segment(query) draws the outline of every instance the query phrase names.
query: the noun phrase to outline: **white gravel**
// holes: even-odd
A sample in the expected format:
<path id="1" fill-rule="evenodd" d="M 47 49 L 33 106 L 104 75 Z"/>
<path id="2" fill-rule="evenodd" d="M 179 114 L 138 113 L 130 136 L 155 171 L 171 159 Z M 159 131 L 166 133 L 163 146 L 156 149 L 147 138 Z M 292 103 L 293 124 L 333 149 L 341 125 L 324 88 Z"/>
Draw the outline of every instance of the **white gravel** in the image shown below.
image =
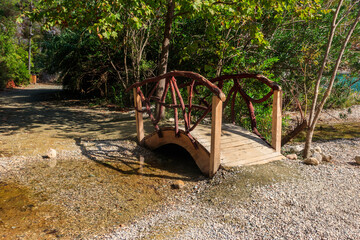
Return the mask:
<path id="1" fill-rule="evenodd" d="M 174 190 L 166 203 L 148 214 L 126 225 L 122 225 L 109 234 L 90 237 L 89 239 L 360 239 L 360 165 L 355 164 L 354 157 L 360 154 L 360 139 L 315 142 L 312 146 L 320 146 L 325 154 L 333 155 L 333 163 L 322 163 L 318 166 L 311 166 L 305 165 L 300 160 L 286 160 L 261 166 L 246 167 L 230 172 L 220 170 L 213 180 L 199 180 L 195 187 L 191 187 L 188 183 L 183 190 Z M 47 161 L 40 155 L 22 156 L 0 157 L 0 174 L 4 177 L 27 167 L 29 163 Z M 80 149 L 58 151 L 58 159 L 85 159 Z M 346 117 L 356 120 L 360 118 L 360 106 L 355 106 Z M 337 117 L 336 113 L 328 112 L 328 116 L 332 115 Z M 6 104 L 10 98 L 3 98 Z M 323 118 L 329 121 L 333 117 Z M 256 174 L 256 178 L 251 179 Z"/>
<path id="2" fill-rule="evenodd" d="M 298 173 L 298 177 L 290 177 L 286 179 L 259 186 L 253 184 L 249 199 L 218 204 L 203 200 L 200 193 L 214 187 L 212 183 L 200 183 L 198 188 L 202 191 L 195 190 L 148 216 L 141 219 L 106 236 L 98 236 L 93 239 L 360 239 L 360 166 L 354 163 L 354 155 L 360 155 L 360 138 L 351 140 L 338 140 L 314 144 L 314 146 L 320 146 L 326 154 L 332 154 L 334 158 L 333 163 L 323 163 L 318 166 L 311 166 L 305 165 L 299 160 L 285 160 L 274 164 L 285 166 Z M 213 182 L 220 181 L 224 188 L 228 186 L 226 182 L 237 174 L 241 174 L 241 170 L 224 174 L 219 174 Z"/>

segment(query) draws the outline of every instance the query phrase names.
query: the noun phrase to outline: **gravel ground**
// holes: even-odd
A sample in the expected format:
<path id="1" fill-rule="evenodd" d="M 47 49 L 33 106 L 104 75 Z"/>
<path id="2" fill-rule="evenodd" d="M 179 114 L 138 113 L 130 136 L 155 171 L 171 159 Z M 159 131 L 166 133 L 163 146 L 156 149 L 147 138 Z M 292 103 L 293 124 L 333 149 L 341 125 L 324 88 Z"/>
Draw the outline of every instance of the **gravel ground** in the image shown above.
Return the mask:
<path id="1" fill-rule="evenodd" d="M 356 122 L 358 122 L 360 118 L 360 105 L 355 105 L 345 109 L 327 109 L 322 111 L 319 118 L 318 123 L 328 123 L 326 124 L 333 123 Z M 288 116 L 295 122 L 297 118 L 300 119 L 300 113 L 298 112 L 287 112 L 286 115 Z"/>
<path id="2" fill-rule="evenodd" d="M 152 215 L 143 218 L 124 228 L 119 229 L 110 235 L 94 237 L 97 239 L 360 239 L 360 166 L 355 164 L 353 155 L 360 155 L 360 138 L 351 140 L 340 140 L 318 143 L 313 146 L 320 146 L 326 154 L 331 154 L 334 158 L 333 163 L 323 163 L 318 166 L 311 166 L 305 165 L 299 160 L 286 160 L 261 166 L 246 167 L 232 172 L 219 172 L 213 181 L 201 183 L 195 187 L 192 192 L 179 198 L 175 203 L 164 206 Z M 237 184 L 244 179 L 244 175 L 264 173 L 264 170 L 274 174 L 274 178 L 262 184 L 260 180 L 248 183 L 244 186 L 249 190 L 249 194 L 244 198 L 243 189 L 237 189 Z M 214 195 L 209 194 L 213 188 L 217 189 Z M 283 174 L 285 169 L 292 174 Z M 280 178 L 278 168 L 284 168 L 280 172 Z M 230 187 L 232 194 L 228 192 Z"/>
<path id="3" fill-rule="evenodd" d="M 325 154 L 333 155 L 333 161 L 315 166 L 304 165 L 301 160 L 285 160 L 262 165 L 245 167 L 228 171 L 220 170 L 211 181 L 194 173 L 186 176 L 189 166 L 166 168 L 171 164 L 159 162 L 155 154 L 142 168 L 133 158 L 142 150 L 131 141 L 115 139 L 115 135 L 129 135 L 134 128 L 124 114 L 117 116 L 101 110 L 77 110 L 73 107 L 61 106 L 61 119 L 51 113 L 58 111 L 56 104 L 35 106 L 22 96 L 8 92 L 3 94 L 2 103 L 5 107 L 1 109 L 4 121 L 0 137 L 5 151 L 0 160 L 0 182 L 13 180 L 36 193 L 44 192 L 47 197 L 43 203 L 35 204 L 38 209 L 32 219 L 28 219 L 31 210 L 17 211 L 19 222 L 45 219 L 45 223 L 34 224 L 21 235 L 14 235 L 18 239 L 138 239 L 360 239 L 360 166 L 355 163 L 354 156 L 360 155 L 360 139 L 338 140 L 314 143 L 313 146 L 320 146 Z M 123 224 L 111 211 L 123 212 L 111 206 L 130 194 L 139 194 L 126 201 L 128 211 L 139 209 L 131 220 Z M 44 145 L 40 150 L 20 155 L 10 147 L 26 145 L 26 140 L 39 138 L 39 133 L 44 140 Z M 41 153 L 56 142 L 65 145 L 58 152 L 58 160 L 54 163 L 43 158 Z M 17 115 L 12 116 L 12 109 L 20 109 L 24 104 L 35 109 L 37 124 L 29 128 L 34 111 L 18 110 L 19 114 L 26 113 L 26 117 L 16 122 Z M 157 207 L 137 208 L 135 204 L 145 204 L 132 199 L 150 199 L 156 196 L 166 199 L 157 201 Z M 186 187 L 180 190 L 170 190 L 171 181 L 183 179 Z M 360 107 L 356 105 L 348 116 L 348 120 L 360 119 Z M 15 231 L 11 226 L 5 226 L 0 215 L 0 229 Z M 70 191 L 63 191 L 63 183 L 68 185 Z M 13 105 L 13 100 L 7 96 L 13 96 L 17 103 Z M 324 114 L 338 116 L 338 112 Z M 48 120 L 52 120 L 45 126 L 44 118 Z M 99 203 L 104 203 L 104 210 L 100 208 Z M 322 119 L 331 122 L 332 117 Z M 73 138 L 80 135 L 84 140 Z M 5 235 L 0 230 L 0 239 Z M 12 135 L 7 134 L 10 126 Z M 143 191 L 136 191 L 144 185 Z M 94 128 L 100 124 L 102 129 Z M 30 181 L 38 183 L 32 186 Z M 95 231 L 96 226 L 102 230 Z M 43 229 L 50 224 L 51 228 Z M 38 117 L 39 113 L 46 117 Z M 69 181 L 75 179 L 75 183 Z"/>

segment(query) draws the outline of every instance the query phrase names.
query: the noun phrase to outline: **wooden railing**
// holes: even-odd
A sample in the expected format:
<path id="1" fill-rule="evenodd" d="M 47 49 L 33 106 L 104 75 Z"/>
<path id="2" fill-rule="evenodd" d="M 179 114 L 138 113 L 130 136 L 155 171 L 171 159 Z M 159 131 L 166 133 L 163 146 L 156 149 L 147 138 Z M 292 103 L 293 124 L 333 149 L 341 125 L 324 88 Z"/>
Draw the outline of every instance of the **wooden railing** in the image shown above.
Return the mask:
<path id="1" fill-rule="evenodd" d="M 212 111 L 212 122 L 211 145 L 210 157 L 214 165 L 214 170 L 220 159 L 220 144 L 223 102 L 225 107 L 231 101 L 231 120 L 235 124 L 235 100 L 238 93 L 246 103 L 250 117 L 252 131 L 265 141 L 257 129 L 256 118 L 253 103 L 261 103 L 266 101 L 273 95 L 272 120 L 272 138 L 271 145 L 275 150 L 279 152 L 281 148 L 281 97 L 282 93 L 281 88 L 278 84 L 261 75 L 253 74 L 246 74 L 226 75 L 215 78 L 210 81 L 196 73 L 185 71 L 173 71 L 157 77 L 147 79 L 142 82 L 136 83 L 130 86 L 127 90 L 133 89 L 138 141 L 142 143 L 144 136 L 144 132 L 142 115 L 145 111 L 149 116 L 157 132 L 161 138 L 161 130 L 159 126 L 161 116 L 160 112 L 167 108 L 174 109 L 174 114 L 175 134 L 179 136 L 179 115 L 178 110 L 182 110 L 182 117 L 184 124 L 184 132 L 192 141 L 196 148 L 196 141 L 190 134 L 193 129 Z M 255 99 L 249 96 L 242 87 L 246 83 L 242 80 L 251 79 L 256 79 L 268 86 L 270 90 L 265 96 L 260 99 Z M 200 97 L 198 86 L 205 86 L 213 96 L 211 104 L 206 101 L 207 95 Z M 154 95 L 161 79 L 165 79 L 165 87 L 161 98 Z M 226 97 L 222 90 L 225 81 L 233 81 L 232 87 Z M 203 112 L 193 124 L 191 116 L 194 110 Z M 159 104 L 160 110 L 155 117 L 153 112 L 152 103 Z M 187 88 L 187 105 L 181 94 L 180 89 Z M 152 85 L 146 96 L 140 87 Z M 183 83 L 178 85 L 176 77 L 188 78 Z M 166 103 L 166 97 L 169 91 L 171 98 L 171 103 Z M 194 103 L 194 97 L 198 100 Z"/>
<path id="2" fill-rule="evenodd" d="M 226 75 L 221 76 L 211 79 L 210 82 L 215 83 L 219 89 L 223 90 L 224 84 L 225 82 L 232 81 L 233 82 L 232 86 L 227 94 L 227 97 L 223 105 L 223 109 L 231 102 L 230 110 L 230 114 L 231 122 L 235 125 L 235 103 L 237 95 L 239 94 L 246 104 L 247 106 L 250 118 L 252 131 L 267 143 L 271 146 L 279 153 L 281 149 L 281 129 L 282 117 L 281 113 L 282 103 L 282 92 L 281 88 L 278 84 L 259 74 L 252 74 L 242 73 L 244 74 Z M 271 132 L 272 136 L 271 144 L 260 134 L 257 128 L 257 125 L 255 113 L 254 104 L 258 103 L 262 103 L 270 99 L 271 96 L 273 96 L 272 112 L 272 128 Z M 242 86 L 246 85 L 246 79 L 255 79 L 260 82 L 266 85 L 270 88 L 269 92 L 263 97 L 259 99 L 255 99 L 249 96 L 245 91 Z M 186 84 L 180 85 L 180 87 L 189 87 L 192 83 L 184 83 Z M 191 87 L 195 89 L 197 85 L 195 84 Z M 204 99 L 204 104 L 208 104 Z M 205 99 L 207 96 L 202 98 Z"/>
<path id="3" fill-rule="evenodd" d="M 272 118 L 272 138 L 271 145 L 277 152 L 281 152 L 281 131 L 282 117 L 281 113 L 282 103 L 282 92 L 281 88 L 277 83 L 270 80 L 262 75 L 258 74 L 252 74 L 242 73 L 244 74 L 225 75 L 209 80 L 213 83 L 217 83 L 217 85 L 222 91 L 225 81 L 233 81 L 233 85 L 228 94 L 224 106 L 225 108 L 231 98 L 231 119 L 234 124 L 235 122 L 235 100 L 238 93 L 242 97 L 246 104 L 248 109 L 251 122 L 252 131 L 270 145 L 266 140 L 259 132 L 257 128 L 256 118 L 253 103 L 261 103 L 267 101 L 273 95 Z M 255 79 L 259 81 L 268 86 L 270 90 L 265 96 L 260 99 L 255 99 L 249 96 L 243 89 L 240 82 L 247 79 Z M 246 82 L 243 82 L 243 85 L 246 85 Z"/>
<path id="4" fill-rule="evenodd" d="M 161 138 L 162 134 L 159 124 L 161 117 L 161 113 L 166 107 L 174 110 L 175 135 L 180 137 L 179 120 L 179 115 L 178 110 L 182 110 L 182 117 L 184 124 L 184 132 L 191 140 L 195 148 L 198 148 L 196 139 L 190 134 L 201 121 L 212 111 L 212 122 L 211 139 L 209 176 L 213 176 L 220 166 L 220 145 L 222 118 L 222 104 L 226 99 L 225 94 L 214 84 L 202 76 L 193 72 L 183 71 L 173 71 L 157 77 L 147 79 L 142 82 L 136 83 L 130 86 L 127 90 L 133 89 L 136 120 L 137 138 L 141 145 L 144 139 L 143 113 L 146 112 L 149 116 L 157 133 Z M 193 103 L 194 97 L 194 86 L 205 86 L 212 94 L 212 105 L 196 104 Z M 180 90 L 183 87 L 179 87 L 175 77 L 184 77 L 188 79 L 188 85 L 183 85 L 187 90 L 187 105 L 185 102 Z M 154 96 L 160 80 L 165 79 L 165 87 L 161 98 Z M 192 110 L 202 111 L 201 116 L 192 125 L 191 116 Z M 144 93 L 141 89 L 142 86 L 147 85 L 153 83 L 153 85 L 146 97 Z M 160 105 L 160 110 L 155 117 L 153 111 L 154 110 L 151 105 L 152 102 L 156 104 Z M 170 90 L 172 102 L 166 104 L 166 96 Z"/>

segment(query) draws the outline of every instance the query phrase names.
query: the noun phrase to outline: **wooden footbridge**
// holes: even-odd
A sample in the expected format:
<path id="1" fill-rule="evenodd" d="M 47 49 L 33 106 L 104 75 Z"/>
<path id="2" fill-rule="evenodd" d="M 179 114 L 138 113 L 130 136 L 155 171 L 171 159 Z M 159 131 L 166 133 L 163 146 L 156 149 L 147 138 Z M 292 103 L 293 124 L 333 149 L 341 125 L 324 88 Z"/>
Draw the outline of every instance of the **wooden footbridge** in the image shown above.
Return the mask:
<path id="1" fill-rule="evenodd" d="M 173 71 L 157 77 L 147 79 L 142 82 L 136 83 L 129 87 L 127 91 L 133 89 L 137 132 L 137 138 L 140 144 L 152 149 L 168 144 L 176 144 L 187 150 L 193 158 L 200 169 L 206 175 L 212 177 L 221 166 L 228 167 L 265 163 L 284 158 L 280 153 L 281 145 L 281 90 L 280 86 L 261 75 L 247 74 L 225 75 L 209 80 L 196 73 L 184 71 Z M 253 103 L 262 103 L 269 100 L 273 95 L 272 114 L 272 139 L 271 144 L 266 141 L 257 130 L 255 112 Z M 236 114 L 235 110 L 240 97 L 247 106 L 251 122 L 251 132 L 235 124 Z M 260 99 L 255 99 L 249 96 L 243 88 L 249 79 L 254 79 L 270 88 L 268 93 Z M 162 122 L 160 113 L 166 109 L 174 114 L 173 127 Z M 156 131 L 145 135 L 143 116 L 144 112 L 149 117 Z M 165 85 L 161 97 L 156 97 L 155 93 L 161 79 L 165 79 Z M 227 106 L 230 111 L 230 123 L 223 123 L 223 111 Z M 161 109 L 155 117 L 155 105 Z M 226 85 L 227 96 L 223 91 Z M 205 123 L 210 121 L 211 114 L 211 125 Z M 178 110 L 182 112 L 180 118 Z"/>

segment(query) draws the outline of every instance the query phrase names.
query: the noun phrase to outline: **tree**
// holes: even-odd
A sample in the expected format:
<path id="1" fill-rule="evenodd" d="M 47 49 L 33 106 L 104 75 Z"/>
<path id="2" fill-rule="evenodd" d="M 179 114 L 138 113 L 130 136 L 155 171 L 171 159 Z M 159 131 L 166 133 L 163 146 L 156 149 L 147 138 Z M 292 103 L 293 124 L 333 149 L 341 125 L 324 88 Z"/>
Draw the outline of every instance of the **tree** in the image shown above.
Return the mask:
<path id="1" fill-rule="evenodd" d="M 32 38 L 33 33 L 32 32 L 32 22 L 30 19 L 29 24 L 29 28 L 28 45 L 28 66 L 29 76 L 31 73 L 31 56 Z M 33 1 L 31 0 L 29 6 L 29 10 L 31 13 L 33 6 Z"/>
<path id="2" fill-rule="evenodd" d="M 7 82 L 11 79 L 18 85 L 28 83 L 29 77 L 27 70 L 27 66 L 26 61 L 28 56 L 25 50 L 26 46 L 22 44 L 22 36 L 17 36 L 17 33 L 20 27 L 16 22 L 16 19 L 20 14 L 18 3 L 18 1 L 14 0 L 8 0 L 4 1 L 0 7 L 0 88 L 3 88 Z"/>
<path id="3" fill-rule="evenodd" d="M 32 18 L 42 22 L 45 30 L 51 32 L 52 29 L 59 28 L 63 31 L 70 30 L 76 35 L 80 30 L 84 36 L 92 35 L 98 38 L 101 44 L 95 57 L 99 55 L 105 55 L 107 58 L 107 63 L 111 68 L 120 85 L 123 90 L 135 81 L 140 81 L 142 73 L 146 72 L 147 68 L 151 68 L 152 64 L 145 64 L 146 55 L 145 51 L 148 44 L 152 31 L 158 31 L 153 29 L 156 25 L 159 3 L 155 1 L 137 1 L 127 1 L 123 0 L 105 1 L 75 1 L 66 0 L 62 1 L 54 0 L 40 0 L 37 8 L 33 10 Z M 107 91 L 103 92 L 106 96 Z M 81 38 L 77 40 L 81 41 Z"/>
<path id="4" fill-rule="evenodd" d="M 159 69 L 158 74 L 161 75 L 165 74 L 167 72 L 167 68 L 169 56 L 170 41 L 171 35 L 171 31 L 174 14 L 175 8 L 175 0 L 168 0 L 167 7 L 166 19 L 165 20 L 164 35 L 161 48 L 161 53 L 160 58 Z M 165 79 L 161 79 L 159 83 L 157 90 L 156 96 L 160 98 L 163 94 L 165 86 Z M 160 114 L 160 117 L 163 118 L 165 117 L 165 113 L 162 107 L 161 107 L 160 104 L 156 105 L 156 115 Z"/>
<path id="5" fill-rule="evenodd" d="M 336 76 L 343 56 L 344 52 L 353 33 L 360 19 L 360 8 L 359 1 L 352 1 L 349 5 L 345 7 L 345 12 L 343 9 L 343 15 L 340 16 L 340 12 L 344 6 L 344 0 L 340 0 L 334 13 L 333 18 L 330 29 L 330 33 L 321 67 L 318 72 L 312 105 L 308 121 L 309 126 L 306 133 L 306 139 L 304 151 L 304 157 L 309 157 L 312 140 L 315 128 L 321 112 L 327 100 L 331 93 Z M 320 86 L 322 82 L 323 74 L 328 62 L 330 50 L 331 50 L 333 41 L 336 34 L 337 28 L 341 22 L 349 16 L 350 18 L 344 27 L 347 29 L 346 36 L 342 44 L 335 62 L 332 72 L 331 78 L 327 81 L 324 95 L 320 96 Z"/>

